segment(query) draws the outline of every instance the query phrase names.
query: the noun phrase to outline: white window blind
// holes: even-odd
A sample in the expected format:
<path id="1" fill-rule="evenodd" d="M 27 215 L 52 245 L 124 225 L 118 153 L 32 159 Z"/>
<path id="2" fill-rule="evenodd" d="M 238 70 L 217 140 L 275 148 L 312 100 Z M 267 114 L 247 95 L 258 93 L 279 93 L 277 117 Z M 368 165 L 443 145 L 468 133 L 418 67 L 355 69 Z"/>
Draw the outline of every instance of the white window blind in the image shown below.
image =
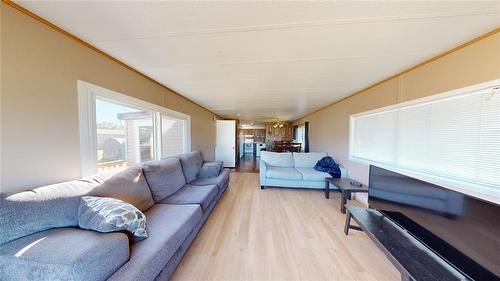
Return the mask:
<path id="1" fill-rule="evenodd" d="M 352 159 L 388 166 L 430 175 L 435 177 L 468 183 L 475 188 L 479 185 L 490 190 L 500 191 L 500 98 L 499 81 L 494 81 L 489 83 L 446 93 L 365 113 L 358 114 L 351 116 L 351 130 L 350 153 Z"/>

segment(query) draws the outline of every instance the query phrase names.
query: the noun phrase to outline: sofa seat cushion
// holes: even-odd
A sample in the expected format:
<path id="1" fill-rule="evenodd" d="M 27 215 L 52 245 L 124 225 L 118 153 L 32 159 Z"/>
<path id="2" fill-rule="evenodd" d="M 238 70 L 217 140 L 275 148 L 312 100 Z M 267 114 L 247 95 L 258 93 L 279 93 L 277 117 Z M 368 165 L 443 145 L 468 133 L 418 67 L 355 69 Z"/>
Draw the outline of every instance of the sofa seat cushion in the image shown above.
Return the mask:
<path id="1" fill-rule="evenodd" d="M 102 233 L 74 228 L 57 228 L 36 233 L 10 242 L 0 246 L 0 274 L 2 281 L 23 280 L 105 280 L 129 260 L 129 239 L 124 233 Z"/>
<path id="2" fill-rule="evenodd" d="M 111 276 L 109 280 L 117 280 L 121 281 L 132 280 L 136 281 L 145 280 L 153 280 L 164 267 L 189 234 L 201 220 L 202 216 L 202 211 L 200 205 L 182 205 L 156 204 L 145 213 L 148 223 L 148 238 L 131 245 L 130 260 Z"/>
<path id="3" fill-rule="evenodd" d="M 222 170 L 222 172 L 216 177 L 209 178 L 203 179 L 196 179 L 189 184 L 194 185 L 200 186 L 207 185 L 216 185 L 220 189 L 219 190 L 223 188 L 224 184 L 226 184 L 229 179 L 230 173 L 230 169 L 226 168 Z"/>
<path id="4" fill-rule="evenodd" d="M 200 151 L 192 151 L 192 152 L 184 154 L 178 156 L 181 163 L 183 172 L 187 183 L 191 183 L 194 179 L 195 180 L 197 175 L 203 164 L 203 157 Z"/>
<path id="5" fill-rule="evenodd" d="M 218 187 L 215 185 L 198 186 L 192 185 L 187 185 L 172 195 L 162 200 L 157 203 L 164 204 L 172 204 L 176 205 L 189 204 L 199 204 L 202 208 L 203 211 L 205 211 L 216 196 L 218 192 Z"/>
<path id="6" fill-rule="evenodd" d="M 157 202 L 175 193 L 186 184 L 186 181 L 179 158 L 169 158 L 159 161 L 154 161 L 143 164 L 143 168 L 145 176 L 151 190 L 152 196 L 155 202 Z"/>
<path id="7" fill-rule="evenodd" d="M 294 168 L 274 167 L 267 167 L 267 177 L 270 178 L 276 179 L 297 180 L 303 180 L 302 175 L 298 170 Z"/>
<path id="8" fill-rule="evenodd" d="M 314 170 L 314 168 L 307 168 L 303 167 L 301 168 L 296 168 L 302 175 L 303 180 L 306 181 L 322 181 L 324 182 L 326 177 L 331 177 L 331 175 L 325 172 L 322 172 Z"/>

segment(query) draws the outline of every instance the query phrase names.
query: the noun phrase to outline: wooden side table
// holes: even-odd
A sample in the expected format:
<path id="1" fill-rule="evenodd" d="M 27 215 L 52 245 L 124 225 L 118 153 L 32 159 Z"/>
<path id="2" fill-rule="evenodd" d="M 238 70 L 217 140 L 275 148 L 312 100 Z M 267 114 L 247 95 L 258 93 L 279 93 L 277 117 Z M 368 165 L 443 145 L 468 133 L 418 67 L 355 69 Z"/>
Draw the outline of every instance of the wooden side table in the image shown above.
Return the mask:
<path id="1" fill-rule="evenodd" d="M 330 192 L 329 184 L 333 184 L 335 186 L 340 190 L 341 194 L 341 212 L 345 214 L 346 212 L 346 204 L 348 199 L 351 200 L 351 195 L 356 192 L 363 193 L 368 193 L 368 187 L 365 185 L 360 186 L 362 187 L 351 185 L 351 180 L 347 178 L 325 178 L 325 198 L 329 199 L 329 190 Z"/>

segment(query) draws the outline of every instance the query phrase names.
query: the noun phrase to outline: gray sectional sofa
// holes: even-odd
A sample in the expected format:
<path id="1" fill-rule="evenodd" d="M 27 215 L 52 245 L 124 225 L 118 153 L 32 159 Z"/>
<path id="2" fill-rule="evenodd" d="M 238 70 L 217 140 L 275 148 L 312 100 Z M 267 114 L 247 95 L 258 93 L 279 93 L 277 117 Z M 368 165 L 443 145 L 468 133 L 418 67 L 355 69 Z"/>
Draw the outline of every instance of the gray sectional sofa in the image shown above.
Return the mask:
<path id="1" fill-rule="evenodd" d="M 128 168 L 110 177 L 99 175 L 77 180 L 42 187 L 29 191 L 12 194 L 2 194 L 0 200 L 0 281 L 20 280 L 168 280 L 214 207 L 228 186 L 230 171 L 223 168 L 218 176 L 203 179 L 196 177 L 204 162 L 200 152 L 195 151 L 187 154 Z M 80 198 L 86 195 L 92 195 L 112 197 L 126 201 L 134 205 L 146 215 L 148 238 L 131 244 L 126 234 L 120 232 L 102 233 L 78 228 L 78 210 Z"/>

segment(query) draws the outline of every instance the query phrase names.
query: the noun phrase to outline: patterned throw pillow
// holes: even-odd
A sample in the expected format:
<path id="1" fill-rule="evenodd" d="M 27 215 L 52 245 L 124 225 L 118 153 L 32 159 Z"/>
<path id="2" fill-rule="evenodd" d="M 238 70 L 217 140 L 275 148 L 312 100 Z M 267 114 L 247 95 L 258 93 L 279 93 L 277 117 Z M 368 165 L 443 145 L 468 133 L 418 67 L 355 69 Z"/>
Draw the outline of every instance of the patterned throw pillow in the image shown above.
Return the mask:
<path id="1" fill-rule="evenodd" d="M 199 179 L 204 179 L 208 178 L 217 177 L 220 173 L 222 166 L 223 162 L 217 161 L 213 161 L 215 162 L 204 162 L 202 166 L 198 172 L 197 177 Z"/>
<path id="2" fill-rule="evenodd" d="M 105 233 L 108 232 L 123 232 L 127 233 L 134 243 L 135 242 L 148 238 L 146 228 L 146 217 L 142 212 L 132 205 L 126 202 L 114 198 L 104 197 L 85 196 L 81 198 L 78 213 L 79 211 L 79 227 L 83 229 L 87 229 Z"/>

